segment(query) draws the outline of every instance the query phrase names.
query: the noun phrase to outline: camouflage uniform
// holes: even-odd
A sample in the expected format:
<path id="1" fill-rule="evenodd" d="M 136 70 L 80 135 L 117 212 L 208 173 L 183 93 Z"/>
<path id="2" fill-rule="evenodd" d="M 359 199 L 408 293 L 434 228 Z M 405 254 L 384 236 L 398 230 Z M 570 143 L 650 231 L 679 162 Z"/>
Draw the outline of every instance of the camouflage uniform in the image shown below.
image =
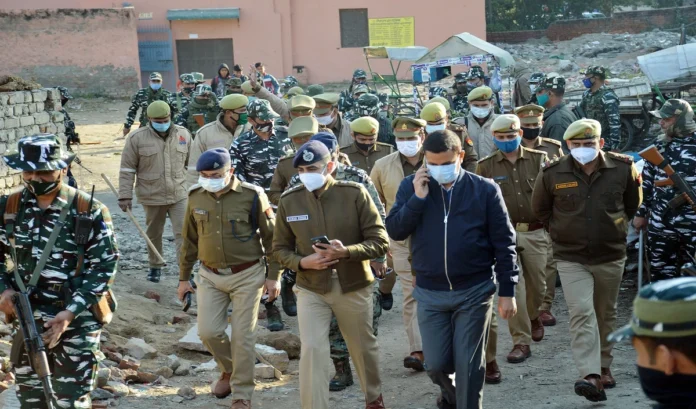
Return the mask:
<path id="1" fill-rule="evenodd" d="M 241 180 L 261 187 L 268 191 L 276 168 L 280 159 L 285 157 L 295 150 L 286 132 L 284 138 L 279 137 L 274 128 L 268 140 L 261 139 L 253 128 L 241 135 L 232 143 L 230 150 L 231 162 L 237 176 Z M 271 109 L 267 100 L 256 100 L 249 104 L 248 109 L 249 118 L 258 118 L 267 121 L 277 118 L 277 114 Z"/>
<path id="2" fill-rule="evenodd" d="M 355 102 L 353 95 L 353 88 L 355 85 L 355 78 L 366 78 L 366 72 L 361 69 L 356 69 L 354 72 L 350 87 L 347 89 L 342 91 L 339 98 L 338 106 L 339 112 L 343 114 L 348 112 L 352 110 Z M 376 91 L 369 88 L 367 92 L 371 93 L 376 94 Z"/>
<path id="3" fill-rule="evenodd" d="M 236 94 L 241 94 L 243 93 L 241 87 L 241 86 L 244 82 L 241 78 L 233 77 L 226 81 L 226 88 L 225 95 Z"/>
<path id="4" fill-rule="evenodd" d="M 678 277 L 683 263 L 688 259 L 687 254 L 692 255 L 696 252 L 696 212 L 687 204 L 672 211 L 668 204 L 678 193 L 674 187 L 656 187 L 654 181 L 669 179 L 664 171 L 646 161 L 642 172 L 644 200 L 636 216 L 648 218 L 648 244 L 650 264 L 650 272 L 654 281 Z M 689 185 L 696 189 L 696 132 L 696 124 L 693 119 L 693 111 L 687 101 L 676 99 L 666 101 L 661 110 L 652 112 L 655 116 L 670 117 L 682 113 L 673 130 L 674 134 L 659 141 L 656 146 L 667 162 L 677 172 L 681 174 Z"/>
<path id="5" fill-rule="evenodd" d="M 333 176 L 336 181 L 349 181 L 358 183 L 364 186 L 375 204 L 383 222 L 385 222 L 386 216 L 384 207 L 380 200 L 379 195 L 374 184 L 364 170 L 355 167 L 338 164 L 337 170 Z M 329 333 L 329 337 L 331 348 L 331 356 L 334 361 L 343 360 L 347 360 L 349 357 L 347 346 L 340 330 L 335 316 L 332 316 Z M 373 294 L 373 324 L 374 334 L 377 335 L 378 331 L 378 320 L 382 313 L 381 301 L 379 292 L 376 288 Z M 289 180 L 288 189 L 289 189 L 301 183 L 298 173 Z"/>
<path id="6" fill-rule="evenodd" d="M 55 392 L 54 408 L 91 408 L 90 392 L 94 389 L 98 365 L 97 356 L 102 325 L 97 322 L 89 308 L 112 286 L 115 277 L 118 254 L 109 210 L 99 201 L 94 200 L 90 213 L 94 220 L 88 242 L 84 247 L 84 264 L 80 278 L 75 278 L 78 259 L 78 246 L 75 242 L 74 221 L 78 209 L 68 199 L 78 193 L 89 200 L 86 194 L 63 184 L 53 202 L 45 211 L 39 208 L 36 197 L 26 189 L 23 190 L 13 231 L 17 258 L 16 263 L 20 275 L 25 284 L 29 282 L 35 267 L 64 207 L 71 206 L 63 228 L 54 245 L 39 279 L 37 286 L 30 298 L 39 330 L 43 329 L 43 324 L 65 309 L 75 314 L 75 319 L 70 323 L 57 346 L 46 352 L 52 372 L 53 387 Z M 20 364 L 15 366 L 17 395 L 23 409 L 46 407 L 45 398 L 41 383 L 29 364 L 27 355 L 23 351 Z M 13 271 L 7 267 L 11 251 L 4 218 L 0 218 L 0 293 L 11 288 L 17 289 Z M 0 198 L 0 209 L 5 212 L 8 196 Z M 20 160 L 13 161 L 6 155 L 5 161 L 14 168 Z M 41 138 L 45 142 L 46 136 L 22 138 L 24 140 Z M 64 290 L 69 290 L 71 296 L 65 300 Z M 63 168 L 68 164 L 64 162 L 58 167 Z M 57 137 L 50 135 L 58 145 Z"/>
<path id="7" fill-rule="evenodd" d="M 176 116 L 174 122 L 178 124 L 180 120 L 180 116 L 188 106 L 193 96 L 193 92 L 186 93 L 183 91 L 174 94 L 170 103 L 171 106 L 175 107 L 179 115 Z M 195 80 L 192 74 L 182 74 L 180 77 L 181 82 L 184 84 L 184 87 L 188 86 L 191 87 L 195 85 Z"/>
<path id="8" fill-rule="evenodd" d="M 217 119 L 220 109 L 217 98 L 213 92 L 211 87 L 207 85 L 202 84 L 197 86 L 196 92 L 193 94 L 193 98 L 187 107 L 178 118 L 178 125 L 186 127 L 194 137 L 200 127 L 195 119 L 195 115 L 199 114 L 203 114 L 205 124 L 213 122 Z M 204 94 L 207 94 L 209 100 L 200 99 L 198 97 Z"/>
<path id="9" fill-rule="evenodd" d="M 68 112 L 65 109 L 65 105 L 67 104 L 67 100 L 72 99 L 66 87 L 58 86 L 57 88 L 61 94 L 61 99 L 66 101 L 62 103 L 62 106 L 60 111 L 64 116 L 64 120 L 65 134 L 67 142 L 67 149 L 72 152 L 72 148 L 71 145 L 76 144 L 80 144 L 79 134 L 76 131 L 75 124 L 70 117 Z M 68 181 L 70 187 L 77 188 L 78 186 L 70 167 L 69 165 L 67 173 Z M 75 160 L 79 162 L 79 159 Z"/>
<path id="10" fill-rule="evenodd" d="M 293 76 L 288 76 L 284 78 L 284 79 L 280 89 L 283 94 L 286 94 L 291 88 L 300 86 L 298 80 Z"/>
<path id="11" fill-rule="evenodd" d="M 584 92 L 580 106 L 584 112 L 587 118 L 597 120 L 602 125 L 602 138 L 605 139 L 605 150 L 609 150 L 618 149 L 621 141 L 621 122 L 619 109 L 620 101 L 618 96 L 610 89 L 603 85 L 594 93 L 589 89 Z M 605 69 L 601 67 L 589 67 L 585 74 L 592 74 L 605 77 L 606 73 Z"/>
<path id="12" fill-rule="evenodd" d="M 141 110 L 140 117 L 139 116 L 140 127 L 143 127 L 147 125 L 149 121 L 146 114 L 147 107 L 153 102 L 159 100 L 166 102 L 170 105 L 173 116 L 177 111 L 175 106 L 172 106 L 172 95 L 168 90 L 161 88 L 155 92 L 150 86 L 139 90 L 133 97 L 131 105 L 128 110 L 124 127 L 129 129 L 133 124 L 139 109 Z M 161 81 L 161 75 L 154 73 L 150 77 L 152 80 L 157 75 Z"/>
<path id="13" fill-rule="evenodd" d="M 431 99 L 439 96 L 444 98 L 448 98 L 448 94 L 445 88 L 437 86 L 431 86 L 429 89 L 429 99 Z"/>
<path id="14" fill-rule="evenodd" d="M 396 144 L 391 123 L 388 118 L 380 116 L 380 110 L 381 104 L 379 100 L 379 97 L 374 94 L 369 93 L 360 96 L 356 102 L 350 118 L 344 117 L 349 122 L 361 117 L 369 116 L 378 120 L 379 124 L 378 142 L 385 143 L 396 147 Z"/>

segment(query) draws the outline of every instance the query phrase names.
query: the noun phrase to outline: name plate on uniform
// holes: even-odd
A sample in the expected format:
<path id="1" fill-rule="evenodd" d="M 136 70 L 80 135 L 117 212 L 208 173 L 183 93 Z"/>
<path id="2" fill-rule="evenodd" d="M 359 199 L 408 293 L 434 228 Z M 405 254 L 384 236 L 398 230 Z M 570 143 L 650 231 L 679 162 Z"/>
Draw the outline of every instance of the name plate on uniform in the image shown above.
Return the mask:
<path id="1" fill-rule="evenodd" d="M 286 219 L 287 222 L 308 221 L 309 220 L 309 216 L 307 215 L 297 215 L 293 216 L 287 216 Z"/>
<path id="2" fill-rule="evenodd" d="M 578 187 L 578 183 L 577 181 L 573 181 L 575 182 L 571 182 L 558 184 L 555 185 L 556 190 L 567 188 Z"/>

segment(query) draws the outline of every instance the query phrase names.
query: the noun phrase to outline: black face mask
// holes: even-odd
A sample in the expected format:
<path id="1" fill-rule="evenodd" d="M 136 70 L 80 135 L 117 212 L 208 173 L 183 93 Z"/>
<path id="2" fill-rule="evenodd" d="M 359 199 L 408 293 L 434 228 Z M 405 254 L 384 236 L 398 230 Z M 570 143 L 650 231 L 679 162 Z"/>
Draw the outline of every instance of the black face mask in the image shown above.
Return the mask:
<path id="1" fill-rule="evenodd" d="M 638 375 L 642 389 L 648 398 L 661 404 L 671 407 L 687 409 L 696 408 L 696 391 L 694 387 L 696 384 L 696 375 L 690 375 L 680 374 L 668 375 L 662 372 L 638 366 Z"/>
<path id="2" fill-rule="evenodd" d="M 524 138 L 528 140 L 532 140 L 536 139 L 539 135 L 541 130 L 541 128 L 526 128 L 522 127 L 523 133 L 523 138 Z"/>
<path id="3" fill-rule="evenodd" d="M 355 143 L 358 148 L 363 151 L 366 152 L 370 151 L 375 145 L 375 143 L 368 144 L 360 143 L 356 141 Z"/>

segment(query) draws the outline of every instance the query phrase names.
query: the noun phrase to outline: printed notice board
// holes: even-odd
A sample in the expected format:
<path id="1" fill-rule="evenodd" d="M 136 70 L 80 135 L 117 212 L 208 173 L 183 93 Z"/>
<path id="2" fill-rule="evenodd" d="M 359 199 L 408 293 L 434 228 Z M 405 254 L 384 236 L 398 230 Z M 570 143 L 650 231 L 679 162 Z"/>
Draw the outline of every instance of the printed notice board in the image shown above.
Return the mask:
<path id="1" fill-rule="evenodd" d="M 369 32 L 370 46 L 405 47 L 415 45 L 415 17 L 398 17 L 396 18 L 369 18 Z"/>

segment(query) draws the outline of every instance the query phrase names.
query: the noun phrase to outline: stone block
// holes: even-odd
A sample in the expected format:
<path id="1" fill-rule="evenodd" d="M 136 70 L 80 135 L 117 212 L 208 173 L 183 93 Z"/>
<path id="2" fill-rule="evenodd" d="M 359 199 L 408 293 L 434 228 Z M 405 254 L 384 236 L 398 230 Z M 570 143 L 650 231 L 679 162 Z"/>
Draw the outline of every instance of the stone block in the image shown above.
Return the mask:
<path id="1" fill-rule="evenodd" d="M 12 105 L 24 103 L 24 92 L 22 91 L 16 91 L 18 92 L 13 92 L 9 93 L 8 102 L 9 105 Z"/>
<path id="2" fill-rule="evenodd" d="M 46 88 L 47 96 L 47 100 L 49 100 L 56 101 L 54 100 L 60 101 L 61 99 L 61 95 L 59 90 L 55 88 Z"/>
<path id="3" fill-rule="evenodd" d="M 282 351 L 266 345 L 256 344 L 255 347 L 256 352 L 262 356 L 266 361 L 274 367 L 282 372 L 286 372 L 288 368 L 289 364 L 289 359 L 288 355 L 286 351 Z"/>
<path id="4" fill-rule="evenodd" d="M 9 141 L 8 134 L 8 130 L 1 129 L 0 132 L 0 142 L 7 142 Z"/>
<path id="5" fill-rule="evenodd" d="M 65 127 L 64 123 L 60 122 L 55 124 L 57 128 L 57 133 L 64 133 L 65 131 Z"/>
<path id="6" fill-rule="evenodd" d="M 38 112 L 33 114 L 33 117 L 37 125 L 41 125 L 49 123 L 51 118 L 48 112 Z"/>
<path id="7" fill-rule="evenodd" d="M 46 110 L 45 106 L 45 102 L 39 102 L 35 103 L 36 108 L 36 112 L 41 112 Z"/>
<path id="8" fill-rule="evenodd" d="M 16 128 L 20 126 L 20 123 L 19 118 L 15 117 L 10 117 L 5 119 L 5 128 L 7 129 L 11 129 Z"/>
<path id="9" fill-rule="evenodd" d="M 50 120 L 57 123 L 58 122 L 62 123 L 64 120 L 64 114 L 60 112 L 56 111 L 51 111 L 50 114 L 51 118 Z"/>
<path id="10" fill-rule="evenodd" d="M 32 116 L 24 116 L 20 117 L 20 125 L 23 126 L 30 126 L 35 124 L 35 118 Z"/>
<path id="11" fill-rule="evenodd" d="M 14 177 L 12 176 L 8 176 L 3 179 L 3 180 L 7 188 L 13 187 L 14 185 Z"/>
<path id="12" fill-rule="evenodd" d="M 29 103 L 33 102 L 33 98 L 32 93 L 31 91 L 24 91 L 24 103 Z"/>
<path id="13" fill-rule="evenodd" d="M 7 140 L 10 142 L 14 142 L 16 138 L 16 134 L 15 129 L 5 129 L 5 130 L 7 133 Z"/>
<path id="14" fill-rule="evenodd" d="M 42 102 L 46 101 L 47 97 L 47 92 L 44 90 L 33 90 L 32 92 L 31 90 L 32 96 L 33 103 L 34 102 Z"/>
<path id="15" fill-rule="evenodd" d="M 15 116 L 14 115 L 14 106 L 12 105 L 9 105 L 5 106 L 0 106 L 0 116 L 9 117 Z"/>
<path id="16" fill-rule="evenodd" d="M 45 110 L 50 111 L 61 111 L 62 109 L 62 104 L 60 100 L 46 100 L 44 104 L 45 106 Z"/>
<path id="17" fill-rule="evenodd" d="M 37 110 L 36 103 L 29 103 L 31 104 L 27 104 L 28 108 L 28 112 L 29 114 L 33 114 L 37 112 Z"/>
<path id="18" fill-rule="evenodd" d="M 28 135 L 35 135 L 41 133 L 42 133 L 41 128 L 39 125 L 36 125 L 32 126 L 30 131 L 29 131 Z"/>
<path id="19" fill-rule="evenodd" d="M 53 134 L 57 133 L 57 128 L 55 124 L 51 122 L 47 123 L 49 124 L 46 124 L 47 129 L 46 130 L 47 133 L 53 133 Z"/>
<path id="20" fill-rule="evenodd" d="M 4 154 L 7 150 L 7 144 L 5 143 L 0 143 L 0 155 Z"/>
<path id="21" fill-rule="evenodd" d="M 4 118 L 0 117 L 0 130 L 3 130 L 4 128 Z"/>
<path id="22" fill-rule="evenodd" d="M 19 105 L 14 105 L 13 110 L 13 115 L 19 117 L 25 115 L 23 107 L 26 105 L 24 104 L 17 104 Z"/>
<path id="23" fill-rule="evenodd" d="M 9 94 L 7 93 L 0 93 L 0 106 L 4 106 L 8 104 Z"/>
<path id="24" fill-rule="evenodd" d="M 275 377 L 275 372 L 273 367 L 265 364 L 260 363 L 255 365 L 255 369 L 254 373 L 257 378 L 266 379 L 274 379 Z"/>

